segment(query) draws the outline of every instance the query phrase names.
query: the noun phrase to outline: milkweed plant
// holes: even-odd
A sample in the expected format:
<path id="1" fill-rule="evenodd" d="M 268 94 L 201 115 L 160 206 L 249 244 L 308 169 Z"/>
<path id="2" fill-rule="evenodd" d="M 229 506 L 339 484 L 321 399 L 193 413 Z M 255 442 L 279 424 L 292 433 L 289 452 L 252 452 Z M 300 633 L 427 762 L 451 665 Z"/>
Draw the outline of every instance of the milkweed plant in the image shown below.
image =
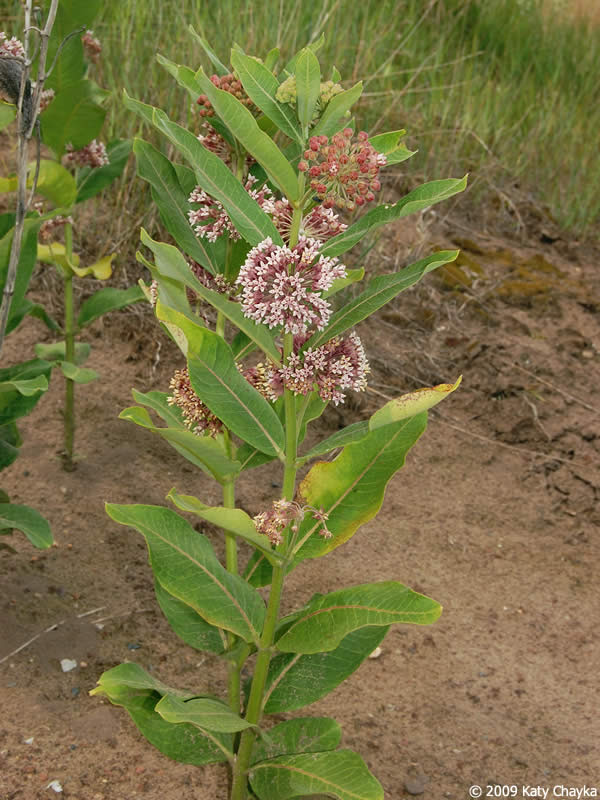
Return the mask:
<path id="1" fill-rule="evenodd" d="M 269 726 L 267 714 L 295 711 L 320 699 L 340 684 L 377 648 L 392 623 L 432 624 L 441 612 L 440 604 L 391 579 L 314 595 L 303 607 L 283 616 L 280 611 L 286 577 L 301 563 L 328 555 L 377 514 L 387 485 L 425 429 L 428 409 L 457 388 L 458 382 L 427 388 L 391 400 L 365 421 L 354 423 L 306 450 L 303 445 L 308 426 L 330 404 L 342 404 L 348 391 L 364 392 L 370 372 L 366 354 L 354 327 L 432 270 L 455 259 L 457 251 L 440 251 L 394 273 L 374 276 L 343 305 L 336 306 L 336 292 L 363 280 L 364 269 L 347 267 L 342 256 L 375 229 L 463 191 L 466 179 L 426 182 L 395 204 L 376 205 L 383 170 L 413 155 L 401 141 L 404 130 L 372 136 L 356 129 L 350 108 L 361 98 L 361 83 L 343 90 L 337 70 L 325 79 L 317 57 L 320 42 L 303 49 L 279 70 L 276 48 L 262 60 L 233 47 L 230 68 L 224 66 L 200 35 L 190 30 L 216 70 L 212 77 L 158 56 L 160 62 L 193 97 L 197 126 L 192 132 L 173 121 L 163 111 L 124 95 L 127 107 L 166 137 L 185 163 L 174 163 L 142 138 L 133 142 L 139 176 L 149 183 L 164 225 L 177 247 L 140 233 L 147 255 L 137 254 L 153 278 L 145 290 L 160 323 L 180 348 L 186 363 L 175 370 L 168 391 L 132 392 L 136 403 L 120 416 L 160 436 L 222 487 L 222 505 L 212 506 L 172 488 L 167 497 L 175 508 L 223 529 L 226 564 L 220 563 L 208 538 L 173 509 L 159 506 L 107 504 L 107 513 L 116 522 L 136 529 L 146 539 L 158 603 L 175 632 L 188 646 L 222 656 L 228 672 L 227 700 L 209 695 L 201 688 L 173 688 L 132 662 L 104 671 L 94 691 L 127 710 L 142 734 L 166 756 L 193 765 L 221 762 L 228 767 L 230 800 L 275 800 L 321 794 L 347 800 L 383 798 L 383 788 L 357 753 L 340 748 L 340 726 L 329 718 L 300 716 Z M 251 470 L 278 460 L 282 473 L 282 494 L 252 517 L 236 505 L 235 486 Z M 240 539 L 253 549 L 245 565 L 237 555 Z"/>

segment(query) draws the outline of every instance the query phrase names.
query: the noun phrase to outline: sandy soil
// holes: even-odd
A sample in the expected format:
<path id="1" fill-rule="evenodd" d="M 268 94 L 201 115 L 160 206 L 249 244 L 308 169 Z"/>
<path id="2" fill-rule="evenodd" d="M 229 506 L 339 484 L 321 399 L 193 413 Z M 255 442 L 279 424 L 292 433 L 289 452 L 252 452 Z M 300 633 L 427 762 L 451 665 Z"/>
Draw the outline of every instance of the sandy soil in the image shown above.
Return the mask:
<path id="1" fill-rule="evenodd" d="M 445 612 L 432 628 L 392 627 L 377 659 L 367 660 L 351 678 L 306 713 L 335 716 L 344 728 L 343 745 L 360 751 L 392 800 L 419 793 L 424 799 L 467 798 L 470 785 L 506 784 L 530 786 L 600 787 L 598 696 L 598 595 L 599 451 L 600 333 L 597 258 L 543 234 L 525 246 L 486 237 L 461 238 L 448 228 L 430 231 L 427 242 L 415 242 L 415 230 L 402 226 L 387 242 L 401 264 L 410 248 L 462 245 L 458 267 L 431 276 L 361 328 L 373 369 L 371 392 L 339 410 L 329 410 L 315 428 L 318 436 L 366 415 L 390 395 L 464 376 L 462 388 L 431 414 L 429 429 L 389 488 L 382 513 L 332 556 L 303 564 L 291 577 L 286 606 L 299 605 L 315 591 L 329 591 L 359 582 L 396 578 L 442 602 Z M 103 501 L 161 503 L 171 486 L 217 504 L 217 490 L 158 438 L 116 417 L 131 401 L 130 388 L 164 390 L 181 359 L 155 328 L 126 313 L 96 324 L 87 335 L 93 349 L 89 364 L 100 372 L 103 380 L 78 389 L 77 471 L 65 474 L 60 464 L 62 381 L 55 374 L 50 391 L 23 425 L 23 453 L 1 480 L 14 501 L 34 505 L 50 519 L 57 547 L 37 552 L 19 534 L 10 538 L 16 552 L 0 552 L 3 633 L 0 645 L 0 800 L 34 800 L 59 796 L 73 800 L 205 800 L 226 798 L 225 771 L 219 766 L 202 769 L 174 764 L 144 742 L 125 712 L 87 694 L 102 671 L 129 658 L 151 669 L 167 683 L 217 692 L 224 688 L 224 672 L 217 660 L 180 644 L 157 608 L 143 539 L 105 516 Z M 239 482 L 241 505 L 255 514 L 271 496 L 277 475 L 268 467 Z M 49 338 L 39 322 L 29 321 L 7 341 L 5 363 L 25 357 L 35 342 Z M 78 668 L 63 674 L 59 663 L 64 657 L 78 661 Z M 8 655 L 36 634 L 42 634 L 17 654 Z M 59 780 L 63 794 L 46 787 Z M 207 528 L 218 549 L 219 535 Z"/>

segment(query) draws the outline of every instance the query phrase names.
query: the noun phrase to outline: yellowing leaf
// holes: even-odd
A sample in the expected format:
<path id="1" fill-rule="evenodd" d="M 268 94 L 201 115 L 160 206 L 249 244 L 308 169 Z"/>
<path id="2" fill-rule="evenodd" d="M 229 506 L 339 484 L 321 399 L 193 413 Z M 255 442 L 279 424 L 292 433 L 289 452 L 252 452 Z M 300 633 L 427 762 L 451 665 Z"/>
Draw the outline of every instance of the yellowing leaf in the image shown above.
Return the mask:
<path id="1" fill-rule="evenodd" d="M 71 267 L 74 273 L 80 277 L 84 277 L 90 275 L 99 280 L 106 280 L 112 276 L 112 262 L 116 255 L 115 253 L 114 253 L 107 256 L 87 267 L 79 268 L 75 266 Z"/>
<path id="2" fill-rule="evenodd" d="M 378 428 L 406 418 L 412 417 L 436 405 L 458 388 L 462 380 L 461 375 L 454 384 L 441 384 L 433 387 L 423 388 L 393 399 L 372 415 L 369 421 L 369 428 L 372 432 Z"/>

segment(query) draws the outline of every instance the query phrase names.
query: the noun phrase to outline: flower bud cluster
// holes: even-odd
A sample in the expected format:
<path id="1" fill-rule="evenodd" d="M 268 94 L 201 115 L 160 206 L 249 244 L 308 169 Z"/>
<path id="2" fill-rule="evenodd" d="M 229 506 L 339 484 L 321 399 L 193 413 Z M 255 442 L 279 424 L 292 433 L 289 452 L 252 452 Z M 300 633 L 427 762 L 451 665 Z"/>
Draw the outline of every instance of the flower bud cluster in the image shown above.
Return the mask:
<path id="1" fill-rule="evenodd" d="M 222 204 L 203 190 L 198 186 L 193 190 L 188 199 L 190 203 L 199 204 L 199 208 L 188 211 L 188 220 L 198 236 L 214 243 L 220 236 L 226 234 L 233 240 L 239 240 L 240 236 Z M 255 176 L 249 175 L 244 187 L 248 193 L 258 204 L 262 208 L 266 203 L 271 201 L 272 193 L 269 187 L 265 185 L 258 189 L 252 188 L 257 181 Z"/>
<path id="2" fill-rule="evenodd" d="M 102 51 L 102 46 L 100 42 L 93 34 L 93 30 L 86 30 L 85 34 L 82 37 L 82 43 L 84 47 L 86 55 L 89 59 L 95 63 L 97 63 L 99 56 Z"/>
<path id="3" fill-rule="evenodd" d="M 333 97 L 343 91 L 342 85 L 329 80 L 320 84 L 320 91 L 311 123 L 313 124 L 319 119 L 327 105 Z M 282 103 L 287 103 L 295 108 L 297 103 L 297 86 L 296 77 L 292 75 L 282 82 L 278 88 L 275 96 L 278 101 Z"/>
<path id="4" fill-rule="evenodd" d="M 0 31 L 0 56 L 9 57 L 24 58 L 25 54 L 24 47 L 21 41 L 14 36 L 9 39 L 7 35 L 4 31 Z"/>
<path id="5" fill-rule="evenodd" d="M 240 80 L 232 73 L 223 76 L 213 75 L 209 78 L 216 88 L 227 92 L 231 94 L 235 97 L 254 114 L 260 114 L 259 110 L 254 104 L 245 91 Z M 198 97 L 196 102 L 200 107 L 199 115 L 203 117 L 211 117 L 215 114 L 214 109 L 207 95 L 203 94 Z"/>
<path id="6" fill-rule="evenodd" d="M 190 382 L 188 368 L 186 367 L 175 372 L 170 382 L 171 395 L 167 401 L 169 405 L 174 405 L 181 409 L 185 425 L 196 434 L 201 435 L 208 434 L 214 438 L 223 431 L 223 424 L 208 408 L 200 399 L 193 389 Z"/>
<path id="7" fill-rule="evenodd" d="M 375 199 L 374 193 L 382 187 L 378 177 L 380 167 L 386 164 L 386 156 L 378 153 L 368 140 L 368 134 L 362 130 L 357 136 L 357 141 L 353 141 L 353 132 L 349 127 L 329 138 L 323 135 L 310 137 L 308 149 L 304 153 L 304 159 L 299 162 L 298 169 L 308 174 L 311 188 L 327 208 L 335 206 L 351 210 Z"/>
<path id="8" fill-rule="evenodd" d="M 74 151 L 72 144 L 67 144 L 66 148 L 67 152 L 64 159 L 64 164 L 80 167 L 88 166 L 92 168 L 96 168 L 108 165 L 109 161 L 105 145 L 95 139 L 82 149 Z"/>
<path id="9" fill-rule="evenodd" d="M 311 325 L 321 330 L 327 325 L 331 311 L 330 304 L 318 294 L 330 288 L 335 278 L 346 277 L 346 267 L 336 259 L 319 255 L 320 243 L 314 239 L 301 238 L 294 248 L 275 245 L 269 236 L 250 251 L 236 281 L 242 288 L 242 310 L 245 316 L 271 328 L 281 326 L 286 333 L 304 334 Z"/>

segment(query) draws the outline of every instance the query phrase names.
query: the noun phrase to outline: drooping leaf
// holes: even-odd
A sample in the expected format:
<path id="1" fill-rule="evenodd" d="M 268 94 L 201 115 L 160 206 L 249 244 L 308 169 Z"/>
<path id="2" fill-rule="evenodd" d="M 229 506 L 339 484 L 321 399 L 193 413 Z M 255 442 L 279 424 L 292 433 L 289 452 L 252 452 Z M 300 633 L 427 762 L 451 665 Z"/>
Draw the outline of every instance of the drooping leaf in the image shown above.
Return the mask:
<path id="1" fill-rule="evenodd" d="M 27 397 L 47 391 L 48 387 L 48 381 L 45 375 L 41 374 L 32 378 L 26 379 L 16 379 L 0 382 L 0 393 L 16 391 Z"/>
<path id="2" fill-rule="evenodd" d="M 93 369 L 79 367 L 72 363 L 65 361 L 60 363 L 60 367 L 65 377 L 79 384 L 87 384 L 97 379 L 100 375 Z"/>
<path id="3" fill-rule="evenodd" d="M 42 396 L 42 392 L 36 391 L 26 396 L 15 387 L 12 391 L 0 391 L 0 426 L 10 425 L 16 420 L 30 413 Z M 53 364 L 43 359 L 35 359 L 6 368 L 0 368 L 0 385 L 13 382 L 38 381 L 42 377 L 49 382 Z"/>
<path id="4" fill-rule="evenodd" d="M 398 142 L 406 133 L 405 129 L 377 135 L 369 139 L 369 143 L 379 152 L 386 156 L 386 166 L 390 166 L 401 162 L 409 158 L 417 152 L 409 150 L 404 143 Z"/>
<path id="5" fill-rule="evenodd" d="M 275 98 L 279 83 L 274 75 L 265 65 L 240 51 L 233 50 L 231 54 L 231 62 L 239 77 L 248 95 L 258 108 L 284 133 L 290 138 L 303 145 L 303 138 L 295 115 L 289 104 L 279 103 Z"/>
<path id="6" fill-rule="evenodd" d="M 170 427 L 178 427 L 185 430 L 185 427 L 181 411 L 177 406 L 168 403 L 169 394 L 165 392 L 151 391 L 145 394 L 132 388 L 132 395 L 135 401 L 140 404 L 152 409 Z"/>
<path id="7" fill-rule="evenodd" d="M 280 653 L 271 660 L 263 706 L 266 713 L 277 713 L 301 708 L 322 698 L 349 677 L 381 642 L 387 633 L 387 628 L 383 627 L 360 628 L 345 637 L 336 649 L 328 652 L 307 655 L 287 653 Z"/>
<path id="8" fill-rule="evenodd" d="M 19 448 L 22 442 L 16 423 L 12 422 L 11 423 L 0 425 L 0 470 L 4 469 L 14 462 L 19 454 Z M 9 502 L 8 496 L 1 502 Z"/>
<path id="9" fill-rule="evenodd" d="M 124 668 L 138 667 L 133 664 L 123 664 L 104 673 L 98 681 L 99 686 L 92 690 L 90 694 L 105 694 L 111 703 L 125 708 L 144 737 L 161 752 L 174 760 L 199 766 L 204 764 L 224 762 L 232 757 L 233 742 L 230 734 L 220 734 L 202 731 L 190 724 L 175 725 L 165 721 L 155 710 L 158 703 L 166 693 L 177 696 L 177 691 L 157 681 L 148 681 L 149 686 L 131 685 L 128 674 L 116 672 Z M 193 696 L 188 693 L 178 693 L 187 696 Z"/>
<path id="10" fill-rule="evenodd" d="M 56 206 L 62 206 L 68 208 L 74 203 L 77 190 L 75 180 L 69 171 L 57 161 L 46 159 L 41 159 L 40 164 L 38 181 L 36 187 L 36 192 L 49 200 Z M 32 163 L 29 168 L 28 187 L 32 182 L 36 163 Z"/>
<path id="11" fill-rule="evenodd" d="M 85 327 L 93 321 L 107 313 L 127 307 L 127 306 L 144 299 L 144 294 L 139 286 L 134 285 L 126 289 L 119 289 L 112 287 L 107 287 L 100 290 L 87 299 L 81 304 L 77 320 L 77 324 L 81 327 Z"/>
<path id="12" fill-rule="evenodd" d="M 388 626 L 395 623 L 432 624 L 441 614 L 441 606 L 430 598 L 415 592 L 399 582 L 386 581 L 370 584 L 365 584 L 314 597 L 300 613 L 276 644 L 276 648 L 284 652 L 311 653 L 334 650 L 346 635 L 363 627 L 378 625 Z"/>
<path id="13" fill-rule="evenodd" d="M 222 630 L 208 623 L 188 605 L 169 594 L 159 582 L 155 579 L 155 592 L 158 604 L 173 630 L 182 640 L 186 644 L 200 651 L 208 651 L 219 655 L 223 653 L 227 646 L 226 636 Z"/>
<path id="14" fill-rule="evenodd" d="M 25 220 L 22 240 L 14 287 L 7 324 L 7 334 L 11 332 L 22 318 L 21 310 L 25 299 L 25 295 L 36 261 L 38 230 L 43 221 L 50 218 L 53 214 L 49 214 L 42 217 L 29 218 Z M 0 240 L 0 297 L 3 294 L 7 275 L 14 230 L 14 215 L 5 215 L 3 221 L 8 229 Z"/>
<path id="15" fill-rule="evenodd" d="M 79 267 L 75 265 L 71 265 L 72 271 L 79 277 L 93 276 L 96 280 L 108 280 L 112 274 L 112 263 L 117 253 L 113 253 L 102 258 L 98 261 L 86 267 Z"/>
<path id="16" fill-rule="evenodd" d="M 164 439 L 185 458 L 222 484 L 240 471 L 240 464 L 228 456 L 221 437 L 214 438 L 209 435 L 198 435 L 182 426 L 165 428 L 155 426 L 145 408 L 135 407 L 125 408 L 120 414 L 119 418 L 132 422 L 151 431 Z"/>
<path id="17" fill-rule="evenodd" d="M 370 772 L 360 756 L 349 749 L 319 753 L 303 754 L 282 756 L 258 763 L 251 768 L 249 775 L 251 787 L 261 800 L 283 800 L 317 794 L 322 794 L 342 800 L 383 800 L 384 794 L 382 786 Z"/>
<path id="18" fill-rule="evenodd" d="M 264 621 L 265 605 L 260 595 L 238 576 L 227 572 L 217 559 L 207 538 L 193 529 L 189 523 L 170 509 L 152 506 L 106 504 L 107 512 L 114 521 L 136 528 L 145 538 L 149 549 L 151 566 L 157 579 L 170 594 L 189 605 L 209 623 L 232 632 L 249 642 L 258 642 Z"/>
<path id="19" fill-rule="evenodd" d="M 5 503 L 0 503 L 0 531 L 14 528 L 22 531 L 34 546 L 41 549 L 48 549 L 53 543 L 53 537 L 48 521 L 34 509 L 24 505 Z"/>
<path id="20" fill-rule="evenodd" d="M 273 563 L 278 563 L 282 558 L 272 550 L 268 538 L 257 532 L 255 524 L 247 513 L 238 508 L 212 507 L 206 505 L 193 496 L 179 494 L 172 488 L 166 497 L 181 511 L 192 513 L 221 528 L 240 537 L 256 548 L 265 553 L 266 557 Z"/>
<path id="21" fill-rule="evenodd" d="M 128 108 L 138 114 L 168 138 L 188 161 L 194 170 L 198 184 L 210 195 L 222 203 L 237 230 L 252 246 L 270 236 L 275 243 L 282 244 L 282 239 L 270 218 L 250 196 L 220 158 L 205 148 L 193 134 L 170 120 L 164 112 L 132 99 L 125 92 L 125 103 Z"/>
<path id="22" fill-rule="evenodd" d="M 221 700 L 206 697 L 200 698 L 194 698 L 184 701 L 171 695 L 165 695 L 156 706 L 155 710 L 165 721 L 176 724 L 189 723 L 202 730 L 223 733 L 233 733 L 257 726 L 247 722 L 234 712 Z"/>
<path id="23" fill-rule="evenodd" d="M 109 164 L 99 167 L 86 167 L 78 171 L 76 203 L 82 202 L 97 195 L 121 175 L 127 163 L 132 147 L 131 140 L 114 140 L 106 146 Z"/>
<path id="24" fill-rule="evenodd" d="M 57 361 L 61 362 L 66 360 L 66 350 L 65 341 L 47 344 L 39 343 L 35 345 L 34 349 L 36 354 L 40 359 L 44 359 L 48 362 Z M 75 342 L 75 357 L 74 361 L 75 365 L 80 366 L 87 360 L 91 351 L 91 347 L 89 343 L 85 342 Z"/>
<path id="25" fill-rule="evenodd" d="M 405 197 L 393 205 L 386 204 L 376 207 L 363 216 L 346 230 L 329 240 L 321 250 L 322 254 L 332 257 L 340 255 L 350 249 L 369 232 L 392 221 L 406 216 L 429 207 L 450 197 L 464 190 L 467 184 L 467 176 L 462 179 L 452 179 L 432 181 L 416 188 Z"/>
<path id="26" fill-rule="evenodd" d="M 252 754 L 252 764 L 283 755 L 302 753 L 322 752 L 335 749 L 339 746 L 342 732 L 340 726 L 335 720 L 325 717 L 308 717 L 292 719 L 282 722 L 262 733 L 261 739 L 254 748 Z"/>
<path id="27" fill-rule="evenodd" d="M 399 272 L 375 277 L 367 285 L 364 291 L 350 302 L 333 314 L 326 329 L 313 335 L 304 345 L 302 349 L 316 348 L 362 321 L 403 291 L 418 282 L 424 275 L 433 270 L 456 259 L 459 251 L 439 251 L 403 269 Z"/>
<path id="28" fill-rule="evenodd" d="M 37 246 L 37 260 L 57 266 L 65 276 L 71 273 L 74 266 L 78 266 L 80 262 L 79 256 L 75 253 L 72 253 L 70 259 L 67 253 L 64 243 L 54 241 L 49 243 L 48 245 L 39 243 Z"/>
<path id="29" fill-rule="evenodd" d="M 393 475 L 403 466 L 406 454 L 425 430 L 427 418 L 426 412 L 371 431 L 366 437 L 354 444 L 347 445 L 332 462 L 316 462 L 300 485 L 298 491 L 303 503 L 325 511 L 328 515 L 327 526 L 332 535 L 328 540 L 317 534 L 322 524 L 308 515 L 300 526 L 295 553 L 298 560 L 320 556 L 331 551 L 347 540 L 364 524 L 376 515 L 381 506 L 387 484 Z"/>

